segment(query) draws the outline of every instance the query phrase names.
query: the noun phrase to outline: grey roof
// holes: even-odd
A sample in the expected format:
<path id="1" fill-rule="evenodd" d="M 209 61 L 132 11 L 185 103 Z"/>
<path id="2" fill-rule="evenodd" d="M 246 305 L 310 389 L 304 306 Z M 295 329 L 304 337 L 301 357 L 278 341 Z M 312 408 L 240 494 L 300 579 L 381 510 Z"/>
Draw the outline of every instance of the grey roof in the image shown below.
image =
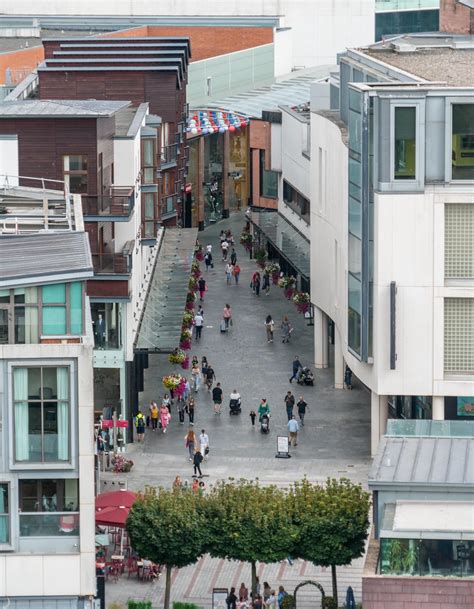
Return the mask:
<path id="1" fill-rule="evenodd" d="M 467 486 L 474 488 L 474 438 L 434 437 L 383 437 L 381 441 L 369 475 L 369 487 L 374 490 L 382 486 Z"/>
<path id="2" fill-rule="evenodd" d="M 329 78 L 330 72 L 335 69 L 335 65 L 325 65 L 299 71 L 293 76 L 263 87 L 227 97 L 210 103 L 209 107 L 241 113 L 247 116 L 261 119 L 263 110 L 274 110 L 281 106 L 296 106 L 310 101 L 310 86 L 313 81 Z"/>
<path id="3" fill-rule="evenodd" d="M 0 288 L 39 282 L 92 277 L 93 269 L 88 237 L 85 232 L 46 232 L 29 235 L 6 235 L 0 237 Z"/>
<path id="4" fill-rule="evenodd" d="M 20 100 L 16 101 L 0 102 L 0 117 L 58 117 L 106 117 L 111 116 L 121 109 L 129 105 L 130 101 L 111 101 L 89 100 Z"/>

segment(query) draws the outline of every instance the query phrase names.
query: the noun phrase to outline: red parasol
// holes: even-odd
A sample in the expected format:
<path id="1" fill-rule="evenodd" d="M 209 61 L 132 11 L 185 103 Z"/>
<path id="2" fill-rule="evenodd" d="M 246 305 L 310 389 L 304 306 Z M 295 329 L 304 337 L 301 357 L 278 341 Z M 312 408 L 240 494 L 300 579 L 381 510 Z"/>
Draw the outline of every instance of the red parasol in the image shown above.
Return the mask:
<path id="1" fill-rule="evenodd" d="M 123 507 L 130 508 L 137 499 L 137 493 L 123 489 L 121 490 L 113 491 L 101 494 L 96 497 L 96 509 L 101 509 L 111 507 Z"/>
<path id="2" fill-rule="evenodd" d="M 125 527 L 125 523 L 129 513 L 130 507 L 107 507 L 103 509 L 96 510 L 95 520 L 97 525 L 112 526 L 121 527 Z"/>

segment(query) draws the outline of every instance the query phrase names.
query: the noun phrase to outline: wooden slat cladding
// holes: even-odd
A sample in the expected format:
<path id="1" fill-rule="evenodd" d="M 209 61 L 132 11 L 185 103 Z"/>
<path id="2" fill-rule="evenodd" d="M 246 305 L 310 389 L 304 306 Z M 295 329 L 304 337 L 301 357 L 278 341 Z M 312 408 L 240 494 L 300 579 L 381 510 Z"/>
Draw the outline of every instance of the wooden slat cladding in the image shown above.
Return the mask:
<path id="1" fill-rule="evenodd" d="M 129 288 L 128 281 L 124 280 L 88 280 L 86 290 L 88 295 L 92 297 L 129 297 Z"/>
<path id="2" fill-rule="evenodd" d="M 63 155 L 88 155 L 88 181 L 90 194 L 97 194 L 97 133 L 96 120 L 88 118 L 70 118 L 64 119 L 41 117 L 43 118 L 0 118 L 0 132 L 4 134 L 14 134 L 18 136 L 19 171 L 20 175 L 57 180 L 63 180 Z"/>

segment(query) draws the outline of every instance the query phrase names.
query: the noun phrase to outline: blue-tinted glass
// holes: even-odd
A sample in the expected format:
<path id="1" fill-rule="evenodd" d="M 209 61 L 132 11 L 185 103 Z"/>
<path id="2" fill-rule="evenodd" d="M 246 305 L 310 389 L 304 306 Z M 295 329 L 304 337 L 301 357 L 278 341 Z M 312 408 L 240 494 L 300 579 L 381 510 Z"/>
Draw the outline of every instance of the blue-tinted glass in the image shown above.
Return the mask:
<path id="1" fill-rule="evenodd" d="M 349 273 L 350 273 L 358 278 L 360 278 L 362 274 L 362 244 L 361 240 L 357 237 L 349 233 L 348 244 L 348 261 Z"/>
<path id="2" fill-rule="evenodd" d="M 356 186 L 361 186 L 361 163 L 356 160 L 352 158 L 349 158 L 349 181 L 353 184 L 358 185 Z"/>
<path id="3" fill-rule="evenodd" d="M 361 309 L 361 303 L 362 289 L 361 282 L 355 277 L 349 273 L 348 278 L 349 297 L 348 300 L 349 307 L 355 311 L 360 313 Z"/>
<path id="4" fill-rule="evenodd" d="M 360 202 L 353 198 L 354 197 L 349 197 L 349 232 L 356 236 L 360 238 L 362 237 L 362 208 Z"/>
<path id="5" fill-rule="evenodd" d="M 82 316 L 83 312 L 83 303 L 82 284 L 79 282 L 75 282 L 70 285 L 70 316 L 71 314 L 70 324 L 71 334 L 82 334 L 83 328 Z"/>
<path id="6" fill-rule="evenodd" d="M 42 311 L 42 333 L 45 335 L 65 335 L 67 330 L 66 321 L 66 307 L 62 307 L 58 306 L 52 307 L 43 306 Z"/>
<path id="7" fill-rule="evenodd" d="M 66 304 L 66 288 L 65 284 L 56 284 L 42 287 L 42 296 L 43 304 Z"/>
<path id="8" fill-rule="evenodd" d="M 362 135 L 361 137 L 362 124 L 361 115 L 357 113 L 350 109 L 349 114 L 349 146 L 351 150 L 356 152 L 360 154 L 362 150 Z"/>

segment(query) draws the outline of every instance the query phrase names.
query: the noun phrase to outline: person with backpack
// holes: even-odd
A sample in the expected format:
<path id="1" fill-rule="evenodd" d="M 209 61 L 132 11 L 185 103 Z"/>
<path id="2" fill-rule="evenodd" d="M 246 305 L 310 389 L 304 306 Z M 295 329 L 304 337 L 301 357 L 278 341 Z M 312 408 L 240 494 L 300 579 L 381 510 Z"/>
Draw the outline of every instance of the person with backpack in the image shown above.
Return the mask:
<path id="1" fill-rule="evenodd" d="M 279 609 L 282 609 L 282 604 L 283 600 L 288 594 L 282 585 L 279 586 L 279 591 L 277 597 L 278 605 Z"/>
<path id="2" fill-rule="evenodd" d="M 144 440 L 145 428 L 145 422 L 146 424 L 145 418 L 141 410 L 138 410 L 137 414 L 135 418 L 135 423 L 137 435 L 137 441 L 139 442 L 143 442 Z"/>
<path id="3" fill-rule="evenodd" d="M 208 271 L 210 267 L 213 268 L 213 260 L 211 251 L 208 250 L 205 255 L 204 259 L 206 267 L 206 271 Z"/>

